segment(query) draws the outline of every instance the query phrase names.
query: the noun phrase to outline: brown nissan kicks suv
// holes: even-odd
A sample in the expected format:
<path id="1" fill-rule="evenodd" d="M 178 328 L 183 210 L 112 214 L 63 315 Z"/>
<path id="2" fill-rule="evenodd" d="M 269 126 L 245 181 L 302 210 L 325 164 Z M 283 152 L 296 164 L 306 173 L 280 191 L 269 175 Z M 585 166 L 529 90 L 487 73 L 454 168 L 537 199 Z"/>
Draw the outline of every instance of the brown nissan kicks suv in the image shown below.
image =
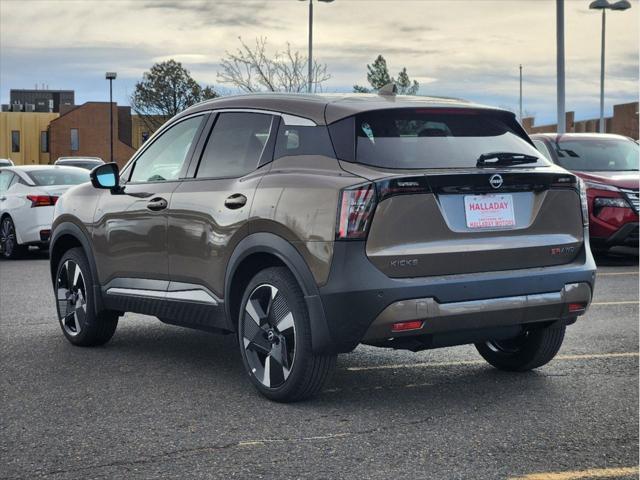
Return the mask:
<path id="1" fill-rule="evenodd" d="M 388 95 L 314 95 L 260 94 L 222 98 L 195 105 L 167 122 L 119 172 L 115 164 L 100 165 L 91 172 L 92 183 L 74 187 L 57 201 L 51 243 L 51 273 L 62 331 L 71 344 L 85 346 L 105 344 L 115 332 L 119 317 L 128 311 L 157 316 L 162 322 L 237 336 L 242 360 L 249 378 L 262 394 L 277 401 L 295 401 L 317 393 L 334 368 L 337 353 L 350 352 L 360 343 L 415 351 L 471 343 L 490 364 L 503 370 L 524 371 L 545 365 L 558 353 L 567 326 L 586 311 L 592 297 L 596 269 L 589 249 L 584 191 L 575 176 L 543 159 L 510 112 L 456 100 Z"/>

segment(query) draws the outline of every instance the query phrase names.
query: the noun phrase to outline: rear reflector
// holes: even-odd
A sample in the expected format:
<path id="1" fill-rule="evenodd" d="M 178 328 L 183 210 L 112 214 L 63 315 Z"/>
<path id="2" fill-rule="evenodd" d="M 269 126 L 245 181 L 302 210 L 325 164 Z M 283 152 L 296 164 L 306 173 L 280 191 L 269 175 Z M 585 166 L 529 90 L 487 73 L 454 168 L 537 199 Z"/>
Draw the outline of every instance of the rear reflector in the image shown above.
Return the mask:
<path id="1" fill-rule="evenodd" d="M 57 202 L 58 198 L 57 196 L 39 195 L 27 195 L 27 199 L 32 202 L 31 207 L 52 206 Z"/>
<path id="2" fill-rule="evenodd" d="M 416 320 L 414 321 L 400 322 L 392 324 L 392 332 L 399 332 L 413 330 L 417 330 L 422 328 L 424 322 L 420 320 Z"/>
<path id="3" fill-rule="evenodd" d="M 568 308 L 569 312 L 571 313 L 575 313 L 583 311 L 586 309 L 586 304 L 582 303 L 569 303 Z"/>

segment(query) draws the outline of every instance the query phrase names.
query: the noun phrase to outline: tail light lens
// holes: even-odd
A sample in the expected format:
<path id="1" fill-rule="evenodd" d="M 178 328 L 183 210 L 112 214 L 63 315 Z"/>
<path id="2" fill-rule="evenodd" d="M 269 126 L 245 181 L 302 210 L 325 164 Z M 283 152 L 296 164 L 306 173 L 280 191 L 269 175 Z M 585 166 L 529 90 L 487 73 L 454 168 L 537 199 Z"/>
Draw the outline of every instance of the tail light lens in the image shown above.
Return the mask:
<path id="1" fill-rule="evenodd" d="M 45 206 L 51 206 L 55 205 L 58 199 L 58 196 L 40 195 L 27 195 L 27 199 L 31 201 L 31 208 Z"/>
<path id="2" fill-rule="evenodd" d="M 341 193 L 338 214 L 336 239 L 362 239 L 366 237 L 369 229 L 377 201 L 375 188 L 373 184 L 364 185 L 344 190 Z"/>
<path id="3" fill-rule="evenodd" d="M 578 183 L 581 205 L 583 221 L 583 224 L 585 227 L 589 225 L 589 214 L 588 207 L 587 190 L 587 186 L 583 180 L 579 178 L 579 185 Z"/>

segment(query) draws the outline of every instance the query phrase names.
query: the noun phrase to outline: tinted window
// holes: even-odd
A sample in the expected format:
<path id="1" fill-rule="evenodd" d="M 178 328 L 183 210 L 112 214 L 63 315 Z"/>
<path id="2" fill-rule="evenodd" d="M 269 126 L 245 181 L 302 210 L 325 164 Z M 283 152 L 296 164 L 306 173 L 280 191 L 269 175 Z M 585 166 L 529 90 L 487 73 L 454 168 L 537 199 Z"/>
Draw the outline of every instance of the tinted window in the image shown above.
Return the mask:
<path id="1" fill-rule="evenodd" d="M 12 145 L 12 153 L 16 153 L 20 152 L 20 131 L 12 131 L 11 133 Z"/>
<path id="2" fill-rule="evenodd" d="M 221 113 L 217 119 L 206 145 L 196 176 L 200 178 L 223 177 L 240 177 L 256 169 L 268 139 L 273 116 L 264 114 L 250 113 L 233 113 Z"/>
<path id="3" fill-rule="evenodd" d="M 549 164 L 538 151 L 529 143 L 514 119 L 509 115 L 477 110 L 400 109 L 368 112 L 338 122 L 330 127 L 339 158 L 351 161 L 355 160 L 360 163 L 387 168 L 407 169 L 475 167 L 478 157 L 483 154 L 497 152 L 521 153 L 538 157 L 538 164 L 543 165 Z"/>
<path id="4" fill-rule="evenodd" d="M 47 153 L 49 150 L 48 132 L 46 131 L 41 131 L 40 134 L 40 151 L 43 153 Z"/>
<path id="5" fill-rule="evenodd" d="M 79 134 L 78 129 L 74 128 L 70 130 L 70 150 L 75 151 L 79 150 Z"/>
<path id="6" fill-rule="evenodd" d="M 335 155 L 326 126 L 294 126 L 286 125 L 281 121 L 277 137 L 274 158 L 278 158 L 293 155 L 320 155 L 334 157 Z"/>
<path id="7" fill-rule="evenodd" d="M 633 141 L 624 139 L 608 138 L 585 138 L 581 139 L 566 137 L 557 141 L 554 145 L 558 160 L 558 164 L 569 170 L 588 171 L 637 171 L 639 167 L 639 146 Z"/>
<path id="8" fill-rule="evenodd" d="M 197 116 L 180 122 L 168 129 L 147 148 L 137 159 L 133 167 L 130 182 L 149 182 L 173 180 L 177 179 L 203 117 Z"/>
<path id="9" fill-rule="evenodd" d="M 14 175 L 12 172 L 8 171 L 0 171 L 0 192 L 2 192 L 6 191 Z"/>
<path id="10" fill-rule="evenodd" d="M 89 180 L 89 172 L 81 169 L 70 169 L 49 168 L 51 169 L 35 170 L 31 170 L 26 172 L 36 185 L 48 186 L 46 185 L 74 185 L 90 181 Z"/>

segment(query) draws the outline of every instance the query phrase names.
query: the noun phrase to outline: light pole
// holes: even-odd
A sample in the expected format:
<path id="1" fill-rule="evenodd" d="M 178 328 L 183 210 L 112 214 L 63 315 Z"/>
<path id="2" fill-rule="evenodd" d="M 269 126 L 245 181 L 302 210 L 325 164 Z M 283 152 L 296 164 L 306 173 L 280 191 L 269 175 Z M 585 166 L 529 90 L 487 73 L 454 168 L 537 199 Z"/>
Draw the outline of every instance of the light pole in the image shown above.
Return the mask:
<path id="1" fill-rule="evenodd" d="M 622 11 L 631 8 L 631 4 L 626 0 L 620 0 L 612 4 L 607 0 L 594 0 L 589 6 L 590 9 L 601 10 L 602 25 L 601 32 L 601 61 L 600 84 L 600 108 L 599 131 L 601 133 L 605 133 L 604 108 L 604 94 L 605 60 L 605 38 L 606 16 L 606 10 L 608 9 Z"/>
<path id="2" fill-rule="evenodd" d="M 307 90 L 310 94 L 312 91 L 313 69 L 312 49 L 313 39 L 313 0 L 308 0 L 309 4 L 308 29 L 308 83 Z M 317 0 L 320 2 L 326 3 L 330 3 L 335 0 Z M 308 1 L 306 0 L 299 0 L 302 1 Z"/>
<path id="3" fill-rule="evenodd" d="M 519 117 L 521 124 L 522 122 L 523 111 L 522 108 L 522 98 L 523 94 L 522 87 L 522 74 L 523 68 L 521 64 L 519 66 Z"/>
<path id="4" fill-rule="evenodd" d="M 556 0 L 556 13 L 557 57 L 557 133 L 561 134 L 565 133 L 566 127 L 565 104 L 565 83 L 564 26 L 564 0 Z"/>
<path id="5" fill-rule="evenodd" d="M 109 109 L 110 131 L 110 162 L 114 162 L 113 153 L 113 114 L 112 91 L 112 84 L 113 80 L 117 78 L 117 72 L 106 72 L 105 77 L 109 82 Z"/>

